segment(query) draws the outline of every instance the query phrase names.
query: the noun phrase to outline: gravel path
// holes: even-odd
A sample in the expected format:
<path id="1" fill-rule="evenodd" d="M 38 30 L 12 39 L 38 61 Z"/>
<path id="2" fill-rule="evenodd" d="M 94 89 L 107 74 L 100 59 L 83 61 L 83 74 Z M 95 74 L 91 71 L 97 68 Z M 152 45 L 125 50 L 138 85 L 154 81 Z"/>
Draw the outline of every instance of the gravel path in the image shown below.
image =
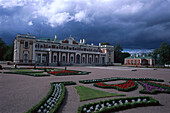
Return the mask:
<path id="1" fill-rule="evenodd" d="M 42 99 L 46 96 L 47 93 L 50 89 L 50 82 L 65 81 L 74 81 L 79 85 L 84 85 L 84 86 L 96 89 L 113 93 L 126 94 L 126 96 L 144 96 L 145 94 L 139 94 L 139 90 L 141 90 L 143 86 L 138 85 L 138 89 L 134 91 L 128 92 L 121 92 L 114 89 L 103 89 L 95 87 L 91 84 L 82 84 L 78 82 L 80 80 L 105 78 L 110 77 L 143 78 L 145 77 L 150 78 L 164 79 L 166 81 L 163 83 L 168 83 L 170 80 L 170 69 L 160 69 L 154 70 L 151 68 L 147 69 L 141 69 L 137 68 L 137 71 L 130 71 L 134 69 L 135 68 L 115 67 L 77 67 L 73 66 L 75 67 L 68 67 L 68 69 L 71 69 L 84 71 L 88 71 L 93 72 L 88 75 L 81 75 L 59 76 L 52 76 L 54 75 L 47 77 L 34 77 L 23 75 L 10 74 L 6 74 L 0 73 L 0 113 L 21 113 L 25 112 L 40 101 Z M 76 113 L 77 111 L 78 106 L 81 105 L 91 102 L 96 102 L 102 100 L 113 98 L 118 98 L 116 97 L 111 97 L 91 100 L 80 102 L 79 100 L 79 96 L 76 91 L 77 90 L 73 87 L 76 85 L 72 86 L 66 86 L 66 96 L 62 105 L 59 110 L 59 113 Z M 148 113 L 168 113 L 168 111 L 170 111 L 169 105 L 170 107 L 170 95 L 168 94 L 164 94 L 160 93 L 156 95 L 152 95 L 148 94 L 147 95 L 154 97 L 154 98 L 159 100 L 162 105 L 163 106 L 158 106 L 142 107 L 131 109 L 120 111 L 118 112 L 121 113 L 132 113 L 130 112 L 141 113 L 145 112 Z M 119 83 L 118 81 L 114 82 L 107 82 L 110 83 Z M 63 69 L 65 68 L 63 67 L 58 67 Z"/>

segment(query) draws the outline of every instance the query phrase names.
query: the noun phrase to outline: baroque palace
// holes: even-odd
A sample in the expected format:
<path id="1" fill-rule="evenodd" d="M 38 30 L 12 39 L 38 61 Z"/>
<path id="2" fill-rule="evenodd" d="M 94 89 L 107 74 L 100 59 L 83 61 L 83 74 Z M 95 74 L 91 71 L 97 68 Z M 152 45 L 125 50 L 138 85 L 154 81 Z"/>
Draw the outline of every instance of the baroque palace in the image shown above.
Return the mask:
<path id="1" fill-rule="evenodd" d="M 104 65 L 110 65 L 114 63 L 114 47 L 109 45 L 101 45 L 101 43 L 98 44 L 100 45 L 87 44 L 84 38 L 82 41 L 80 38 L 80 42 L 75 41 L 73 37 L 70 36 L 68 39 L 62 40 L 58 40 L 56 34 L 54 38 L 55 39 L 36 39 L 35 35 L 30 35 L 29 32 L 27 35 L 23 35 L 19 34 L 16 37 L 14 41 L 14 63 L 23 65 L 21 64 L 27 65 L 25 64 L 32 65 L 51 65 L 55 66 L 60 65 Z"/>

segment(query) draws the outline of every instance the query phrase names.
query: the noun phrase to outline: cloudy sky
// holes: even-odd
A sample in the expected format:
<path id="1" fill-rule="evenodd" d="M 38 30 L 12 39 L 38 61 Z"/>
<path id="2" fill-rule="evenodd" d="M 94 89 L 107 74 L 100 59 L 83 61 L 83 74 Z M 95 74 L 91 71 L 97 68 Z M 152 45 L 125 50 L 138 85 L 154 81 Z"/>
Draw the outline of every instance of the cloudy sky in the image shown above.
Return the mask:
<path id="1" fill-rule="evenodd" d="M 88 43 L 94 42 L 96 45 L 100 42 L 109 42 L 113 45 L 119 43 L 123 48 L 132 49 L 151 49 L 158 48 L 162 42 L 168 42 L 170 45 L 170 0 L 0 0 L 0 36 L 7 44 L 12 43 L 17 33 L 25 34 L 29 32 L 32 34 L 37 36 L 37 38 L 42 37 L 46 37 L 53 38 L 56 33 L 59 39 L 63 39 L 68 38 L 70 34 L 77 40 L 85 38 Z"/>

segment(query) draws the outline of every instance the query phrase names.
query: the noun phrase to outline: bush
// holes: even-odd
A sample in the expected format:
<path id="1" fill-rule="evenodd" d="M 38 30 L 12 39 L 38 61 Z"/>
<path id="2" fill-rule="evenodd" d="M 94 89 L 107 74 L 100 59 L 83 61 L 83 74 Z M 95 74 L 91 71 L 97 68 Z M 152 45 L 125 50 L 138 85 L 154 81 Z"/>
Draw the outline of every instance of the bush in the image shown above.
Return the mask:
<path id="1" fill-rule="evenodd" d="M 0 69 L 2 69 L 2 66 L 0 64 Z"/>

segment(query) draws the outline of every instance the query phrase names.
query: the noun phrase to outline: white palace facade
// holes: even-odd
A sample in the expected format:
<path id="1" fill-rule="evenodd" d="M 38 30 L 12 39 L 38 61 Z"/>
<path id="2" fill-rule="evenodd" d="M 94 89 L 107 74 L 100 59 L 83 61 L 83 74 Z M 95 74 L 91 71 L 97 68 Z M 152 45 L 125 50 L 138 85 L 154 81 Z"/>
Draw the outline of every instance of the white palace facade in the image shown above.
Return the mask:
<path id="1" fill-rule="evenodd" d="M 85 39 L 78 41 L 80 42 L 75 41 L 73 37 L 70 36 L 68 39 L 62 40 L 57 40 L 57 36 L 55 35 L 54 39 L 36 39 L 35 35 L 30 35 L 29 32 L 27 35 L 23 35 L 19 34 L 16 37 L 14 41 L 14 62 L 15 64 L 26 65 L 51 65 L 55 66 L 60 65 L 112 65 L 114 62 L 114 47 L 109 45 L 101 45 L 101 43 L 98 44 L 100 45 L 86 44 Z"/>

